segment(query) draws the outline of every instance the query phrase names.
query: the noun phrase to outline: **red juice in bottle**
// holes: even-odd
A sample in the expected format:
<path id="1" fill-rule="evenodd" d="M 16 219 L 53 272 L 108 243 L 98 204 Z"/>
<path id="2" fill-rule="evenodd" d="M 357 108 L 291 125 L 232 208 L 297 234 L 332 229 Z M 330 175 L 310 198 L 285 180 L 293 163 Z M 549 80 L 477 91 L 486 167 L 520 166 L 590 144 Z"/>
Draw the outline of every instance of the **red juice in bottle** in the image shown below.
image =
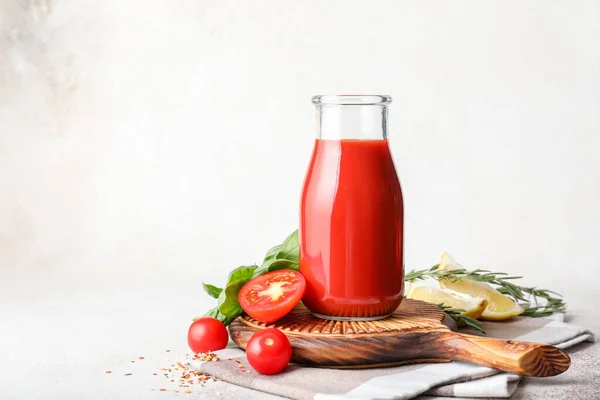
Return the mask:
<path id="1" fill-rule="evenodd" d="M 403 249 L 403 202 L 401 189 L 387 139 L 387 105 L 392 100 L 386 96 L 317 96 L 312 100 L 316 104 L 319 126 L 319 137 L 316 141 L 303 188 L 300 215 L 300 270 L 307 282 L 307 290 L 302 302 L 318 317 L 329 319 L 354 320 L 371 320 L 383 318 L 393 312 L 401 302 L 404 282 Z"/>

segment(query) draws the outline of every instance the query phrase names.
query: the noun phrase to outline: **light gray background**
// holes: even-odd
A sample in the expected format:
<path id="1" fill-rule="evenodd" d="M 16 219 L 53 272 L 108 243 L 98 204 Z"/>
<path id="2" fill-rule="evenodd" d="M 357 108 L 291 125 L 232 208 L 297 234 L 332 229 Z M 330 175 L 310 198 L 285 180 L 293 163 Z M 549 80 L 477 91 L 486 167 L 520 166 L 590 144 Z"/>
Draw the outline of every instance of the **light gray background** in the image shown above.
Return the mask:
<path id="1" fill-rule="evenodd" d="M 314 138 L 313 93 L 385 93 L 395 97 L 390 109 L 392 149 L 405 194 L 406 269 L 431 267 L 446 250 L 467 268 L 486 268 L 525 276 L 527 283 L 564 292 L 572 315 L 583 323 L 596 323 L 589 304 L 598 292 L 600 217 L 600 1 L 293 1 L 41 0 L 0 2 L 0 371 L 0 387 L 7 398 L 50 397 L 146 397 L 149 384 L 103 374 L 105 369 L 129 368 L 129 359 L 144 354 L 147 368 L 161 366 L 164 348 L 183 353 L 189 319 L 211 306 L 199 283 L 220 283 L 234 266 L 260 261 L 264 252 L 298 226 L 298 199 Z"/>

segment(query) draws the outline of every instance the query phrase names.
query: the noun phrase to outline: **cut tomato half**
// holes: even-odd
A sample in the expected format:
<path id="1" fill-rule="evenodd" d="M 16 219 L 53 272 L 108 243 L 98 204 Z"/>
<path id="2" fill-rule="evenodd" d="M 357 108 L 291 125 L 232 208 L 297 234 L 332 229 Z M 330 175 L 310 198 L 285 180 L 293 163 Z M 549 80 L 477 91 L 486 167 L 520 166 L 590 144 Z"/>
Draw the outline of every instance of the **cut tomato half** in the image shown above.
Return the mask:
<path id="1" fill-rule="evenodd" d="M 273 322 L 278 320 L 290 312 L 300 301 L 305 293 L 306 285 L 304 277 L 298 272 L 291 270 L 280 270 L 261 275 L 251 280 L 245 284 L 239 292 L 238 296 L 238 300 L 241 306 L 248 315 L 257 320 L 267 323 Z"/>

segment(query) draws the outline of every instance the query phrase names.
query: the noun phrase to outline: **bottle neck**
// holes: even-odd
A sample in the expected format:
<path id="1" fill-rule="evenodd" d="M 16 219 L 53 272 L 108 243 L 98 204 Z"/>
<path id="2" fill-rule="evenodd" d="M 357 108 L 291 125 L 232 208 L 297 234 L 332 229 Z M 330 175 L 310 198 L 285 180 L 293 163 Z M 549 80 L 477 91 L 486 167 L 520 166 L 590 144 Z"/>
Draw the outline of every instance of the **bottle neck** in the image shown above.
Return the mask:
<path id="1" fill-rule="evenodd" d="M 392 100 L 387 96 L 314 96 L 313 101 L 316 107 L 317 136 L 319 139 L 332 140 L 352 139 L 357 140 L 387 140 L 387 132 L 388 114 L 387 105 Z"/>

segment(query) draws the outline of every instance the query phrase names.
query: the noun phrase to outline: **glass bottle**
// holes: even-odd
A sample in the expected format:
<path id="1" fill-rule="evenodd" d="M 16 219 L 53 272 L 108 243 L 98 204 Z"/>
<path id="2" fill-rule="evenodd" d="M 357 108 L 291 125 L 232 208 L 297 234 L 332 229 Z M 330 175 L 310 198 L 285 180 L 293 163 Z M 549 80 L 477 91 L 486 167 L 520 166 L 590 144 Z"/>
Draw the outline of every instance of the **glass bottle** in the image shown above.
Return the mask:
<path id="1" fill-rule="evenodd" d="M 403 245 L 403 199 L 400 185 L 391 154 L 387 138 L 388 107 L 392 97 L 379 95 L 342 95 L 338 96 L 316 96 L 312 99 L 317 115 L 317 136 L 302 192 L 300 218 L 300 270 L 308 283 L 303 302 L 316 317 L 338 320 L 376 320 L 390 315 L 399 305 L 402 299 L 404 282 Z"/>

